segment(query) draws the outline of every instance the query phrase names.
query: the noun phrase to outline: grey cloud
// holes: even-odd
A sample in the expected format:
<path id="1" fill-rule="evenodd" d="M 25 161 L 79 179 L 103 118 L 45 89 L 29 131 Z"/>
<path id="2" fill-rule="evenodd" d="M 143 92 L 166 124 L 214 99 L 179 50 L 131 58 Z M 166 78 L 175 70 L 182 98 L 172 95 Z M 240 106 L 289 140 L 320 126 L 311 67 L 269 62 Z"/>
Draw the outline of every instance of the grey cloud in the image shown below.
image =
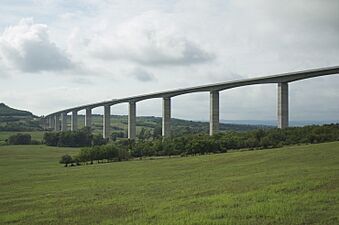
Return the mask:
<path id="1" fill-rule="evenodd" d="M 15 68 L 25 72 L 57 71 L 68 69 L 72 67 L 71 61 L 64 52 L 55 45 L 55 43 L 51 42 L 49 38 L 47 26 L 42 24 L 34 24 L 32 19 L 23 19 L 17 25 L 7 28 L 0 37 L 0 52 L 3 56 L 5 60 Z"/>
<path id="2" fill-rule="evenodd" d="M 101 48 L 93 50 L 93 55 L 99 58 L 106 60 L 124 60 L 136 63 L 143 65 L 152 66 L 181 65 L 185 65 L 196 64 L 207 62 L 212 60 L 216 57 L 213 54 L 209 53 L 201 48 L 197 45 L 193 43 L 186 40 L 168 40 L 171 44 L 167 47 L 174 49 L 179 49 L 173 54 L 169 53 L 164 49 L 158 48 L 151 40 L 149 45 L 140 49 L 127 47 L 128 46 L 127 42 L 125 47 L 122 45 L 115 47 L 111 47 L 105 46 Z"/>
<path id="3" fill-rule="evenodd" d="M 160 51 L 156 48 L 151 48 L 146 50 L 144 55 L 140 56 L 129 54 L 123 56 L 126 60 L 130 60 L 145 65 L 161 66 L 164 65 L 182 65 L 197 64 L 207 62 L 213 60 L 215 56 L 207 52 L 200 48 L 195 44 L 191 43 L 187 40 L 183 40 L 181 45 L 182 49 L 178 54 L 174 56 L 168 55 L 164 52 Z M 173 47 L 176 48 L 175 44 L 176 40 L 173 40 Z"/>
<path id="4" fill-rule="evenodd" d="M 130 75 L 139 81 L 146 82 L 154 81 L 156 80 L 155 76 L 151 73 L 141 68 L 135 68 L 131 73 Z"/>
<path id="5" fill-rule="evenodd" d="M 82 77 L 78 77 L 76 78 L 75 78 L 71 80 L 73 83 L 85 85 L 91 85 L 95 83 L 89 79 L 87 79 Z"/>

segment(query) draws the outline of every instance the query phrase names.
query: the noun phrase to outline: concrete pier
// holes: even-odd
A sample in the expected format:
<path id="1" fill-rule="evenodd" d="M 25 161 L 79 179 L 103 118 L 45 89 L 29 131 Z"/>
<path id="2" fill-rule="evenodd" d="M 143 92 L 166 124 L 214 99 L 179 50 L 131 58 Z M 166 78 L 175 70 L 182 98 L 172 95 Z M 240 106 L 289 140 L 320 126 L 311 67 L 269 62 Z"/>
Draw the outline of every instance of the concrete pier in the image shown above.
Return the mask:
<path id="1" fill-rule="evenodd" d="M 55 120 L 54 116 L 51 116 L 50 121 L 50 122 L 51 127 L 50 127 L 53 131 L 55 128 Z"/>
<path id="2" fill-rule="evenodd" d="M 85 117 L 85 126 L 87 127 L 91 127 L 92 119 L 92 109 L 90 108 L 86 108 Z"/>
<path id="3" fill-rule="evenodd" d="M 77 115 L 78 111 L 74 110 L 73 112 L 72 110 L 71 119 L 71 131 L 73 131 L 77 130 L 78 126 L 78 119 Z"/>
<path id="4" fill-rule="evenodd" d="M 45 116 L 42 121 L 42 123 L 44 130 L 47 130 L 48 126 L 48 120 Z"/>
<path id="5" fill-rule="evenodd" d="M 103 138 L 107 138 L 110 139 L 111 134 L 110 119 L 110 115 L 111 117 L 110 112 L 111 114 L 110 109 L 110 105 L 105 105 L 104 107 L 103 124 Z"/>
<path id="6" fill-rule="evenodd" d="M 163 99 L 162 120 L 162 136 L 165 138 L 167 138 L 171 136 L 171 99 L 168 97 L 164 97 Z"/>
<path id="7" fill-rule="evenodd" d="M 278 124 L 278 128 L 287 128 L 289 124 L 289 104 L 288 83 L 286 82 L 282 82 L 284 83 L 278 83 L 278 101 L 277 105 L 278 109 L 277 108 Z"/>
<path id="8" fill-rule="evenodd" d="M 219 92 L 217 91 L 211 91 L 210 94 L 210 129 L 209 134 L 212 135 L 218 132 L 219 130 Z"/>
<path id="9" fill-rule="evenodd" d="M 55 115 L 54 118 L 54 131 L 60 131 L 60 116 L 59 115 Z"/>
<path id="10" fill-rule="evenodd" d="M 47 119 L 48 123 L 47 121 L 48 125 L 48 129 L 54 128 L 53 127 L 53 120 L 52 116 L 49 116 Z"/>
<path id="11" fill-rule="evenodd" d="M 67 131 L 67 114 L 68 113 L 65 112 L 61 113 L 61 131 Z"/>
<path id="12" fill-rule="evenodd" d="M 130 103 L 129 101 L 129 106 L 128 123 L 128 138 L 131 139 L 135 139 L 136 137 L 136 102 L 132 101 Z"/>

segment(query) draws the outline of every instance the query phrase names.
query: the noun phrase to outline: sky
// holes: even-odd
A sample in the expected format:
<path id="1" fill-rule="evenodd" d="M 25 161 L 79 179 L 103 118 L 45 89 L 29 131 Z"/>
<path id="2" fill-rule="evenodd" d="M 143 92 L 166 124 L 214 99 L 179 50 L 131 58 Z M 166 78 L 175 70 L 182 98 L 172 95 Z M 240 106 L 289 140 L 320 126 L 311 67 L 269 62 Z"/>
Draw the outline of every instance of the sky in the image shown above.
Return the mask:
<path id="1" fill-rule="evenodd" d="M 294 1 L 268 0 L 132 0 L 0 0 L 0 101 L 12 107 L 31 111 L 37 115 L 44 115 L 70 107 L 113 99 L 154 92 L 276 74 L 308 69 L 339 65 L 339 0 L 298 0 Z M 339 120 L 339 75 L 331 75 L 290 83 L 290 120 Z M 220 120 L 276 120 L 277 87 L 274 83 L 229 89 L 220 93 Z M 183 95 L 172 98 L 172 117 L 193 120 L 209 120 L 209 93 L 196 93 Z M 161 98 L 137 102 L 137 116 L 161 116 Z M 127 104 L 111 106 L 111 114 L 127 114 Z M 93 113 L 102 113 L 102 108 L 95 108 Z"/>

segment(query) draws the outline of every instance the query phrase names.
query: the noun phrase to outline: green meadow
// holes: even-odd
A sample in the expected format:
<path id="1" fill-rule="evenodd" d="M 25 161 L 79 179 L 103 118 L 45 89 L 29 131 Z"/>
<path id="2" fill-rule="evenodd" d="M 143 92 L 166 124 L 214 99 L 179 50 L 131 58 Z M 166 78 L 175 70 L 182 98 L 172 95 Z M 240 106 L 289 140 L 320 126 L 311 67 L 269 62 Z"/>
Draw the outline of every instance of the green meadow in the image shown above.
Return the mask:
<path id="1" fill-rule="evenodd" d="M 274 224 L 339 224 L 339 142 L 321 144 L 295 146 L 271 150 L 243 151 L 212 155 L 134 160 L 123 162 L 97 164 L 65 168 L 57 162 L 63 154 L 76 154 L 80 149 L 48 147 L 42 145 L 32 146 L 0 146 L 0 224 L 44 224 L 64 224 L 186 224 L 249 224 L 253 225 Z"/>

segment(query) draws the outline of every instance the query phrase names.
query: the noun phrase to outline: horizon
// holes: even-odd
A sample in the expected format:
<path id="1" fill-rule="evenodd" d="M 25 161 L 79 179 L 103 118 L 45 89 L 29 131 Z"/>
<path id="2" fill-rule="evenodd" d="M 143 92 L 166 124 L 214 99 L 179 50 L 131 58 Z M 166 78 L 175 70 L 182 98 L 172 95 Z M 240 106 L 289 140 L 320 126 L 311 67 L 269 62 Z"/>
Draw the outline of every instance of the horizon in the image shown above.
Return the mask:
<path id="1" fill-rule="evenodd" d="M 276 127 L 277 125 L 277 121 L 275 120 L 245 120 L 247 119 L 241 120 L 236 120 L 220 119 L 220 124 L 229 124 L 240 125 L 261 126 Z M 289 126 L 292 127 L 297 127 L 311 125 L 316 125 L 335 124 L 339 123 L 339 119 L 335 120 L 290 120 L 289 122 Z M 191 122 L 199 122 L 208 123 L 211 121 L 207 120 L 196 120 L 174 117 L 170 119 L 183 120 Z M 34 116 L 43 117 L 43 115 L 36 115 L 34 112 L 23 109 L 18 109 L 14 108 L 7 104 L 3 102 L 0 102 L 0 105 L 4 105 L 11 108 L 16 109 L 14 110 L 26 111 L 33 114 Z M 151 117 L 160 119 L 162 118 L 161 116 L 147 115 L 143 115 L 141 116 L 137 116 L 137 118 Z M 111 114 L 111 117 L 117 116 L 126 117 L 127 119 L 128 115 L 126 114 Z M 93 113 L 92 116 L 103 116 L 102 114 L 98 113 Z M 84 117 L 86 115 L 83 113 L 79 113 L 78 116 Z M 72 115 L 68 115 L 69 118 Z"/>

